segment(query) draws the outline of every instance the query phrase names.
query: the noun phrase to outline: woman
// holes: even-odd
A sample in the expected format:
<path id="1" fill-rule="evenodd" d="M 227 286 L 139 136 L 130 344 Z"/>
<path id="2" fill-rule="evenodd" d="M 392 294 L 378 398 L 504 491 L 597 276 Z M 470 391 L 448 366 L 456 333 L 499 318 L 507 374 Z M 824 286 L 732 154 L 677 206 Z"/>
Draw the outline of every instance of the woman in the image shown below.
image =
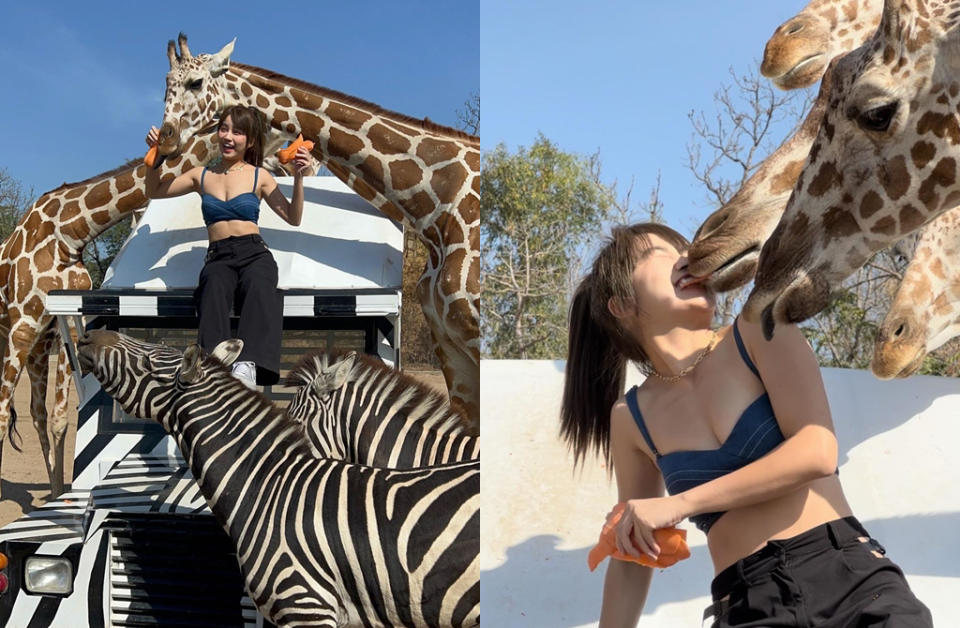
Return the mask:
<path id="1" fill-rule="evenodd" d="M 235 297 L 239 320 L 236 336 L 245 341 L 242 352 L 233 366 L 233 373 L 250 387 L 275 384 L 279 379 L 280 347 L 282 327 L 282 298 L 277 290 L 278 272 L 276 263 L 260 234 L 257 223 L 261 198 L 290 225 L 300 225 L 303 206 L 303 170 L 310 165 L 310 153 L 302 147 L 297 151 L 292 202 L 286 199 L 272 176 L 262 168 L 266 128 L 264 116 L 256 108 L 234 105 L 222 112 L 217 131 L 222 160 L 214 167 L 197 167 L 166 182 L 161 182 L 158 169 L 148 167 L 145 181 L 147 198 L 167 198 L 195 192 L 201 195 L 201 208 L 208 232 L 209 246 L 195 295 L 199 319 L 198 343 L 209 353 L 223 340 L 231 338 L 230 319 Z M 150 147 L 157 143 L 159 130 L 152 126 L 145 140 Z"/>
<path id="2" fill-rule="evenodd" d="M 612 457 L 620 501 L 629 502 L 617 530 L 617 549 L 636 555 L 659 553 L 651 531 L 689 519 L 705 532 L 716 575 L 711 587 L 714 602 L 704 615 L 716 618 L 714 626 L 932 626 L 929 610 L 912 595 L 902 573 L 852 515 L 837 475 L 837 444 L 817 361 L 798 328 L 778 325 L 774 339 L 765 342 L 759 327 L 739 319 L 724 329 L 711 331 L 715 297 L 698 280 L 686 273 L 686 239 L 665 225 L 640 224 L 617 228 L 576 292 L 571 312 L 569 354 L 561 420 L 563 436 L 572 444 L 578 462 L 589 449 Z M 613 559 L 606 573 L 600 626 L 636 626 L 648 590 L 652 569 Z M 636 362 L 647 375 L 644 383 L 621 396 L 627 359 Z"/>

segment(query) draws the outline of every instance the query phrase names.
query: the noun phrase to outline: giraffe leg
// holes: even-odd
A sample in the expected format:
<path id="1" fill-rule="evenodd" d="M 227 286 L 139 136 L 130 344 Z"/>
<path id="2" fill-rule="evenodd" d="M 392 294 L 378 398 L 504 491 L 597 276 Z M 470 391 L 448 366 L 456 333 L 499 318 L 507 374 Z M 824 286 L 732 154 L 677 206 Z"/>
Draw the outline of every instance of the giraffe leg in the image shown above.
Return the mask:
<path id="1" fill-rule="evenodd" d="M 20 451 L 17 441 L 19 434 L 16 429 L 16 414 L 13 404 L 14 392 L 25 363 L 37 336 L 36 330 L 25 320 L 21 319 L 12 325 L 8 334 L 2 367 L 2 378 L 0 378 L 0 469 L 2 469 L 2 452 L 3 442 L 9 434 L 13 447 Z"/>
<path id="2" fill-rule="evenodd" d="M 56 339 L 58 350 L 58 356 L 56 373 L 54 406 L 52 419 L 50 425 L 53 447 L 53 474 L 51 480 L 51 494 L 55 497 L 62 494 L 65 485 L 64 454 L 65 439 L 69 426 L 68 413 L 71 367 L 68 358 L 64 339 L 57 332 Z"/>
<path id="3" fill-rule="evenodd" d="M 31 414 L 34 427 L 37 432 L 43 457 L 51 487 L 51 496 L 55 496 L 62 492 L 62 478 L 58 479 L 55 475 L 49 436 L 47 431 L 48 421 L 48 414 L 46 405 L 49 371 L 49 354 L 56 337 L 55 330 L 51 327 L 44 331 L 41 337 L 34 345 L 27 358 L 26 370 L 31 383 Z"/>

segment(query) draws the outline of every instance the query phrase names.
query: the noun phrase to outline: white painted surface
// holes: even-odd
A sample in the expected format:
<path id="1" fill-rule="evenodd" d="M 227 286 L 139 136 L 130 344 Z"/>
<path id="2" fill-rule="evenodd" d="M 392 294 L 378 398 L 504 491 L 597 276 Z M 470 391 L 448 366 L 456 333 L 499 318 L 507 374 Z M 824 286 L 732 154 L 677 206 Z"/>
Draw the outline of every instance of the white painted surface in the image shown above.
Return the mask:
<path id="1" fill-rule="evenodd" d="M 481 504 L 482 519 L 481 586 L 484 625 L 508 628 L 567 628 L 597 625 L 606 561 L 592 574 L 585 565 L 587 555 L 616 496 L 615 485 L 597 459 L 589 459 L 581 472 L 573 472 L 572 457 L 558 438 L 559 410 L 563 381 L 563 361 L 481 361 L 481 421 L 484 444 Z M 936 626 L 958 626 L 956 603 L 960 590 L 960 441 L 960 380 L 919 376 L 903 381 L 880 382 L 864 371 L 823 369 L 824 377 L 840 446 L 840 478 L 856 516 L 904 570 L 916 595 L 931 608 Z M 651 627 L 699 626 L 703 609 L 710 603 L 709 586 L 713 573 L 703 534 L 686 521 L 692 558 L 655 574 L 640 626 Z M 636 373 L 628 379 L 628 386 L 640 382 Z"/>
<path id="2" fill-rule="evenodd" d="M 402 284 L 403 233 L 401 225 L 387 218 L 334 176 L 304 178 L 305 196 L 302 224 L 296 227 L 289 225 L 273 212 L 265 202 L 261 202 L 259 223 L 261 234 L 277 261 L 279 273 L 278 288 L 339 289 L 398 287 Z M 208 244 L 207 233 L 202 217 L 200 196 L 192 193 L 179 197 L 151 201 L 142 218 L 106 273 L 103 288 L 192 288 L 196 286 Z M 276 177 L 279 187 L 288 199 L 292 197 L 292 177 Z"/>

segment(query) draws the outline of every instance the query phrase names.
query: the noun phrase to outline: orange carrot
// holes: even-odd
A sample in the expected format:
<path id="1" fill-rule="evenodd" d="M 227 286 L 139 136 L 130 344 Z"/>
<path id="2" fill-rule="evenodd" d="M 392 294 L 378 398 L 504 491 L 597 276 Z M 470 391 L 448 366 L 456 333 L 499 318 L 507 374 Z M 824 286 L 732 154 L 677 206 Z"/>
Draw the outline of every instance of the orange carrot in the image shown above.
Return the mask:
<path id="1" fill-rule="evenodd" d="M 145 165 L 151 168 L 155 167 L 158 155 L 158 145 L 154 145 L 150 147 L 145 155 L 144 160 Z"/>
<path id="2" fill-rule="evenodd" d="M 293 160 L 300 146 L 305 146 L 308 151 L 312 150 L 314 147 L 314 142 L 303 139 L 302 134 L 299 134 L 296 140 L 293 141 L 288 147 L 280 149 L 276 154 L 281 164 L 286 164 Z"/>
<path id="3" fill-rule="evenodd" d="M 592 572 L 607 555 L 619 560 L 634 562 L 645 566 L 665 568 L 689 557 L 690 552 L 686 542 L 686 530 L 671 527 L 654 530 L 654 537 L 660 548 L 660 552 L 656 560 L 643 553 L 638 557 L 616 551 L 615 530 L 625 508 L 625 503 L 621 502 L 615 506 L 613 515 L 603 527 L 597 545 L 588 553 L 588 567 Z"/>

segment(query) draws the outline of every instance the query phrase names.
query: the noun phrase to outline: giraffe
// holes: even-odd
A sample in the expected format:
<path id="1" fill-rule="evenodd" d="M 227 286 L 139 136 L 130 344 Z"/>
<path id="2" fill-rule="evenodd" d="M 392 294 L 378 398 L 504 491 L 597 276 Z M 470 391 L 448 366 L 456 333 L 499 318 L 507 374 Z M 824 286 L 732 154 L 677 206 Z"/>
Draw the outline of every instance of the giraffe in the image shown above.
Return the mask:
<path id="1" fill-rule="evenodd" d="M 928 224 L 918 239 L 913 257 L 904 273 L 902 281 L 889 311 L 878 332 L 870 368 L 878 378 L 909 377 L 921 367 L 926 355 L 960 334 L 960 212 L 955 209 L 942 214 Z"/>
<path id="2" fill-rule="evenodd" d="M 432 333 L 435 351 L 439 358 L 453 407 L 464 415 L 467 426 L 476 433 L 479 429 L 479 338 L 478 315 L 479 283 L 479 138 L 462 132 L 387 110 L 363 100 L 253 66 L 231 62 L 235 39 L 215 54 L 191 55 L 185 34 L 178 37 L 179 53 L 171 40 L 167 50 L 171 68 L 166 77 L 164 122 L 160 132 L 160 154 L 175 150 L 184 137 L 209 124 L 224 106 L 236 103 L 253 106 L 266 113 L 271 126 L 315 141 L 313 156 L 326 165 L 330 171 L 388 217 L 408 223 L 428 249 L 430 255 L 418 286 L 418 297 Z"/>
<path id="3" fill-rule="evenodd" d="M 802 11 L 779 26 L 765 47 L 761 73 L 783 89 L 794 89 L 808 86 L 823 78 L 818 94 L 804 120 L 795 133 L 770 154 L 730 200 L 707 218 L 696 233 L 689 254 L 689 271 L 696 276 L 710 276 L 705 285 L 720 293 L 743 286 L 753 278 L 761 247 L 776 227 L 818 130 L 829 96 L 831 76 L 827 69 L 829 61 L 860 45 L 876 30 L 881 12 L 881 0 L 812 0 Z"/>
<path id="4" fill-rule="evenodd" d="M 874 32 L 879 22 L 882 6 L 882 0 L 812 0 L 800 12 L 779 26 L 766 44 L 760 73 L 782 89 L 794 89 L 810 86 L 820 79 L 832 59 L 858 47 Z"/>
<path id="5" fill-rule="evenodd" d="M 69 366 L 64 345 L 51 317 L 44 312 L 45 296 L 53 289 L 87 290 L 93 284 L 82 262 L 82 249 L 105 230 L 147 205 L 144 182 L 145 167 L 134 161 L 117 168 L 76 183 L 66 183 L 38 198 L 26 212 L 13 232 L 0 247 L 0 338 L 5 338 L 0 395 L 0 463 L 2 459 L 2 444 L 9 428 L 14 436 L 16 415 L 12 403 L 13 393 L 25 366 L 31 385 L 31 416 L 38 434 L 53 497 L 64 491 L 64 438 L 67 428 L 67 403 L 69 388 Z M 166 180 L 199 165 L 203 165 L 218 152 L 214 133 L 204 132 L 189 137 L 180 150 L 165 161 L 161 178 Z M 55 349 L 58 355 L 52 418 L 49 424 L 46 403 L 50 355 Z M 269 154 L 294 137 L 284 131 L 271 133 L 265 146 Z M 275 172 L 286 173 L 272 157 L 264 165 Z"/>
<path id="6" fill-rule="evenodd" d="M 960 187 L 957 183 L 957 162 L 960 140 L 960 82 L 954 79 L 954 68 L 960 66 L 957 43 L 960 0 L 885 0 L 880 27 L 864 45 L 834 63 L 832 93 L 813 147 L 781 220 L 763 248 L 754 287 L 742 312 L 748 320 L 762 320 L 766 336 L 772 336 L 776 322 L 800 322 L 824 308 L 834 287 L 867 260 L 872 253 L 917 230 L 938 215 L 960 204 Z"/>

